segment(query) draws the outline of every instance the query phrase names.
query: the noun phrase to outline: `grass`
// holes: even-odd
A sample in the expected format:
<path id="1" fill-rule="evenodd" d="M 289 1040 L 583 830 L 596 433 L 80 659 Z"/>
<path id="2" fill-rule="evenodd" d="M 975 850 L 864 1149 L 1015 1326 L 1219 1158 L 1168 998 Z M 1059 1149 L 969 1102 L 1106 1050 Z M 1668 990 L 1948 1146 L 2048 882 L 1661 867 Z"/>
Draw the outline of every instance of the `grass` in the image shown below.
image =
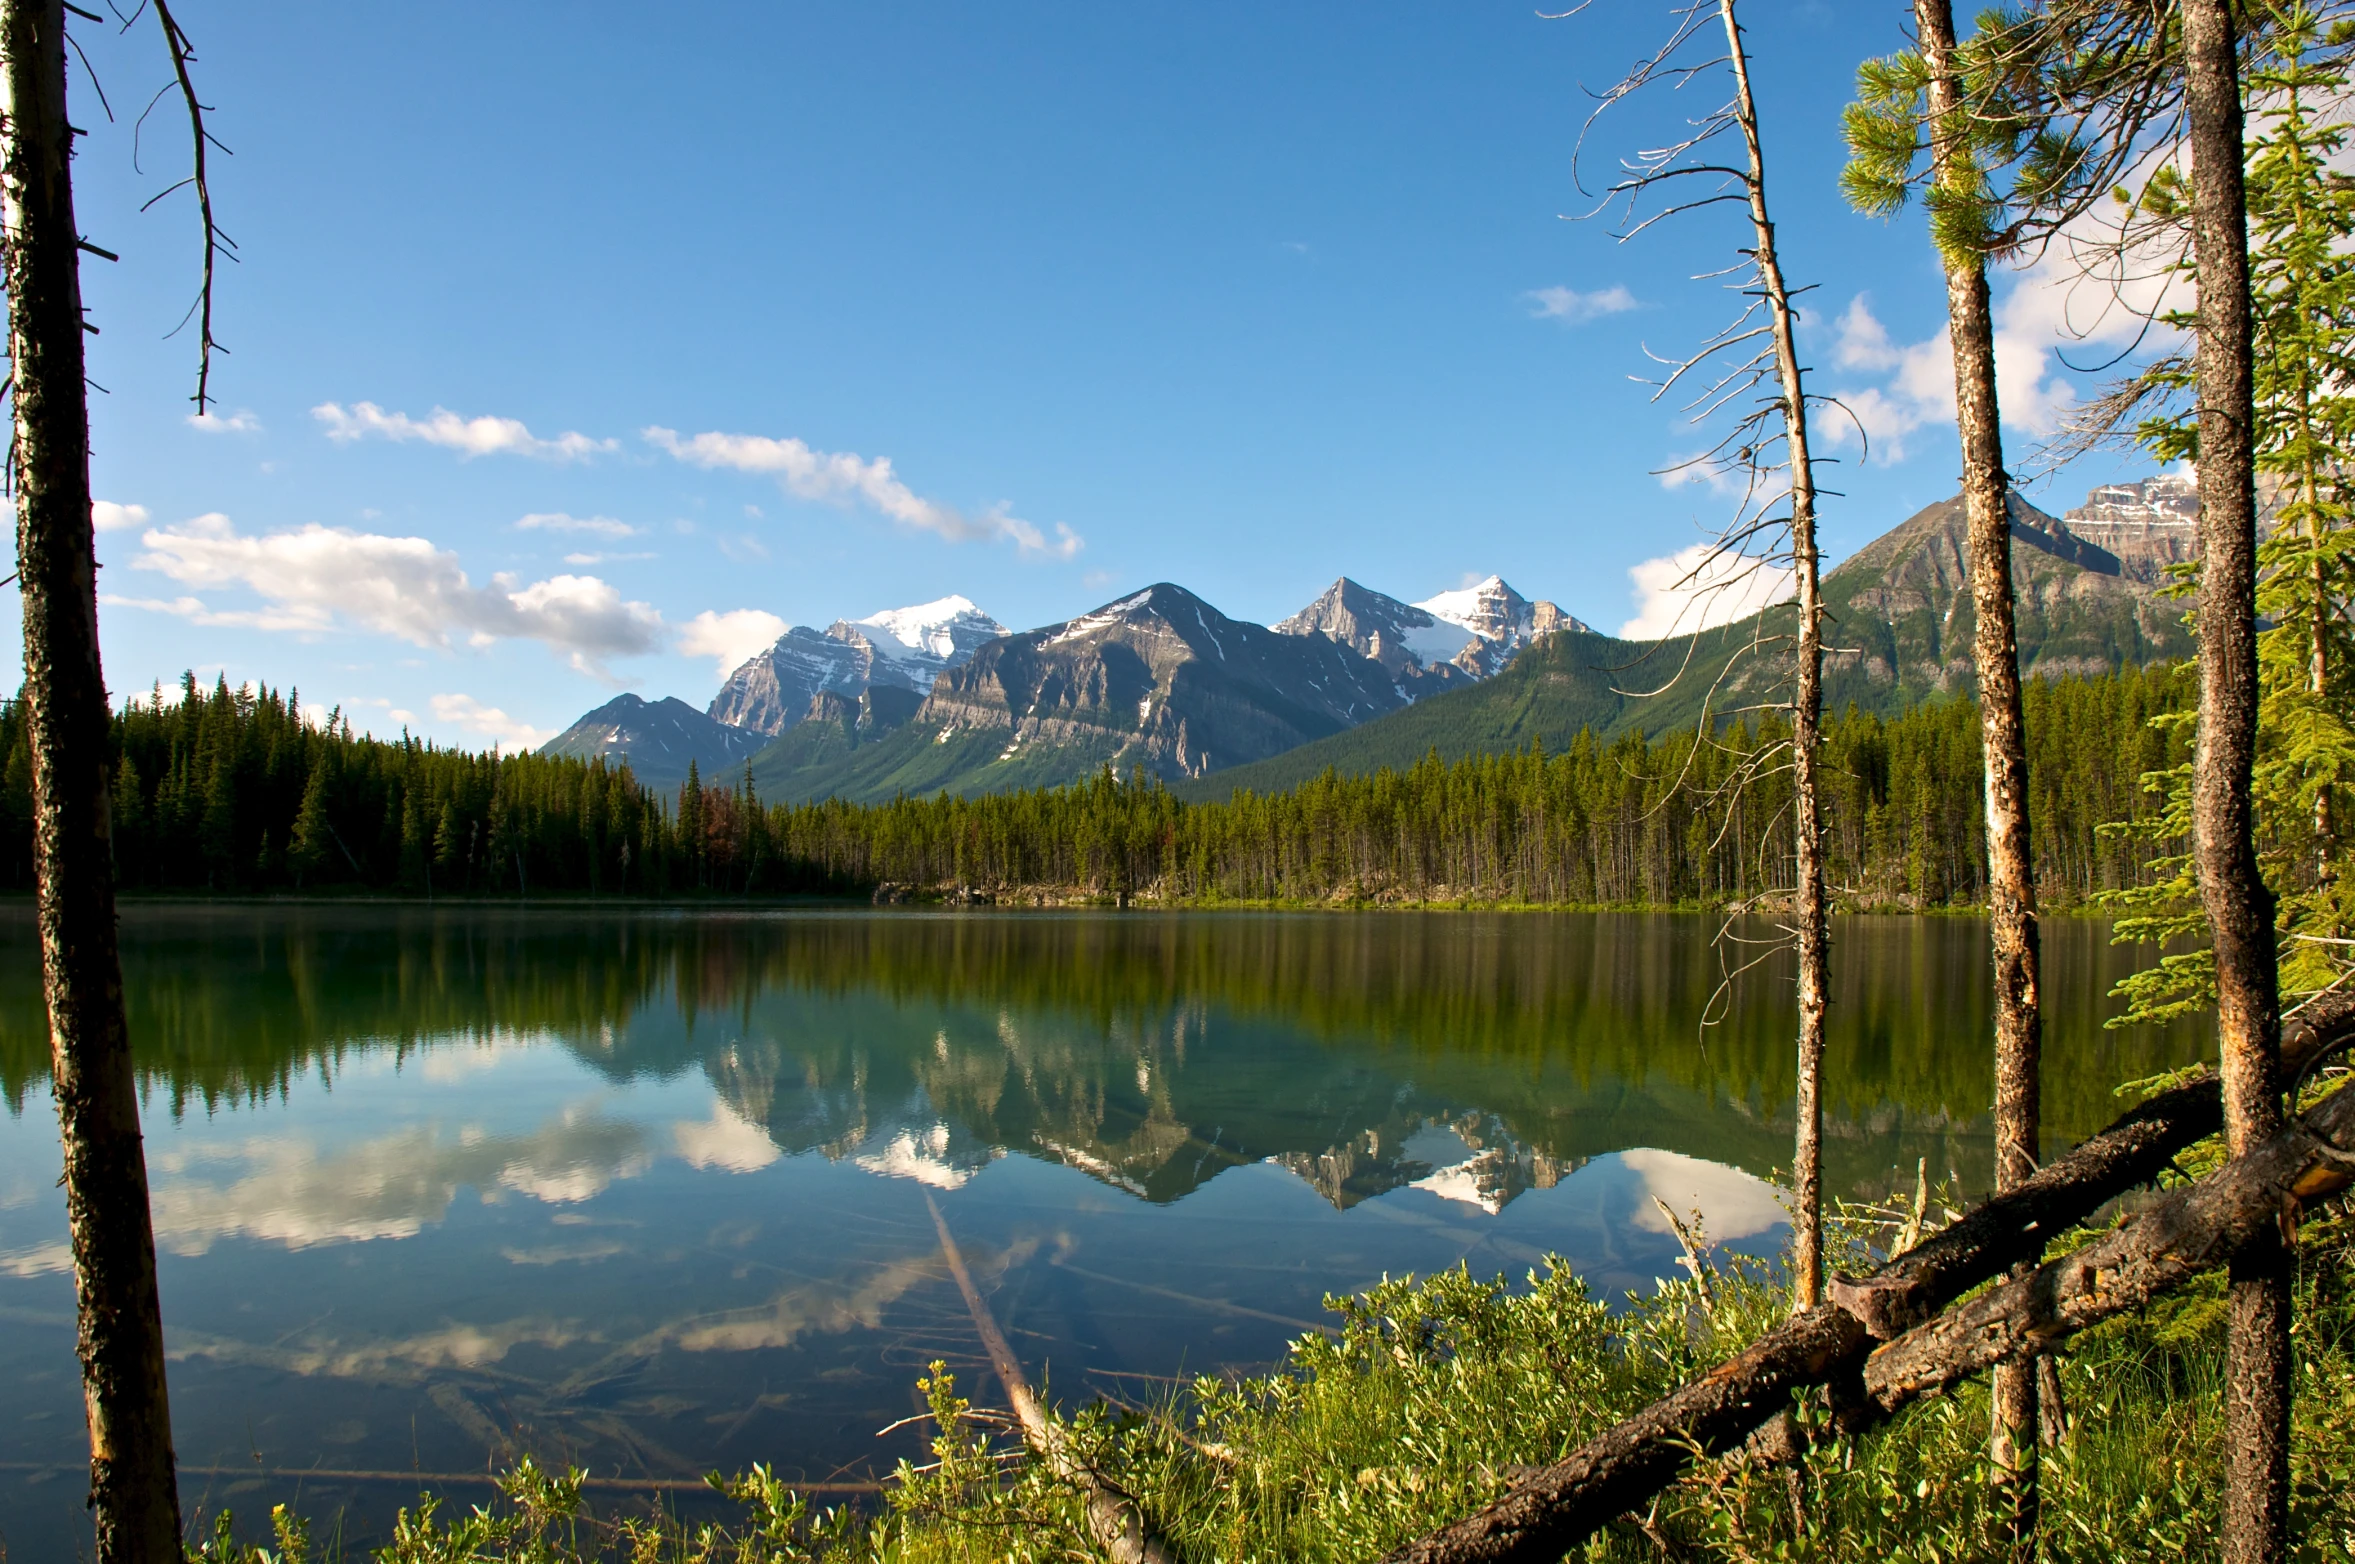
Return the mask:
<path id="1" fill-rule="evenodd" d="M 1200 1381 L 1153 1407 L 1088 1407 L 1066 1425 L 1085 1458 L 1134 1496 L 1184 1558 L 1241 1561 L 1368 1560 L 1483 1503 L 1522 1465 L 1552 1461 L 1779 1323 L 1789 1306 L 1777 1267 L 1722 1257 L 1611 1307 L 1557 1261 L 1514 1285 L 1456 1270 L 1333 1300 L 1339 1333 L 1303 1336 L 1268 1374 Z M 403 1515 L 378 1564 L 564 1564 L 607 1558 L 642 1564 L 971 1564 L 1092 1558 L 1076 1496 L 1026 1454 L 1000 1415 L 977 1410 L 938 1363 L 921 1383 L 934 1425 L 930 1462 L 900 1467 L 878 1510 L 815 1509 L 762 1469 L 720 1485 L 739 1510 L 726 1525 L 591 1516 L 577 1479 L 525 1462 L 506 1477 L 502 1502 L 461 1513 L 430 1500 Z M 1797 1470 L 1703 1459 L 1643 1514 L 1622 1518 L 1573 1556 L 1595 1561 L 1868 1559 L 1885 1564 L 1936 1564 L 1997 1556 L 2008 1503 L 1990 1484 L 1984 1386 L 1913 1407 L 1864 1437 L 1836 1436 L 1818 1403 L 1799 1410 L 1815 1439 Z M 2074 1338 L 2060 1368 L 2071 1429 L 2043 1458 L 2043 1558 L 2052 1561 L 2166 1561 L 2214 1557 L 2221 1489 L 2222 1286 L 2216 1278 Z M 2343 1211 L 2312 1214 L 2301 1244 L 2292 1507 L 2297 1559 L 2355 1559 L 2355 1233 Z M 1927 1215 L 1909 1195 L 1836 1213 L 1834 1262 L 1860 1268 Z M 270 1543 L 239 1542 L 228 1514 L 190 1558 L 212 1564 L 311 1564 L 301 1523 L 279 1512 Z"/>

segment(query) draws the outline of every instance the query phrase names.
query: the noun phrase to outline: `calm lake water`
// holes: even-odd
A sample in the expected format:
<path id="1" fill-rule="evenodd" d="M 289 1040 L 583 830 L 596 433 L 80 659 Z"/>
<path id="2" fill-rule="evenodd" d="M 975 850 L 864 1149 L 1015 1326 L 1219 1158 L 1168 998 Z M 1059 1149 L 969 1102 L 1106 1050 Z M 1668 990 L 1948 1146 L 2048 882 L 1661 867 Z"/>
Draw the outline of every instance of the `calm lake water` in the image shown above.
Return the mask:
<path id="1" fill-rule="evenodd" d="M 1714 1238 L 1770 1253 L 1786 1233 L 1767 1175 L 1789 1159 L 1790 972 L 1771 962 L 1741 977 L 1718 1025 L 1700 1025 L 1723 967 L 1712 918 L 1673 915 L 769 913 L 143 906 L 123 918 L 186 1503 L 258 1517 L 280 1499 L 368 1536 L 433 1473 L 472 1476 L 526 1448 L 624 1482 L 599 1502 L 645 1502 L 657 1484 L 764 1461 L 801 1480 L 862 1481 L 917 1451 L 913 1381 L 926 1361 L 947 1358 L 982 1402 L 998 1402 L 926 1205 L 935 1200 L 1019 1352 L 1058 1398 L 1150 1395 L 1165 1376 L 1262 1367 L 1321 1319 L 1324 1294 L 1457 1264 L 1517 1275 L 1554 1252 L 1611 1295 L 1670 1273 L 1676 1246 L 1651 1198 L 1702 1211 Z M 1917 1158 L 1976 1187 L 1988 1180 L 1989 1023 L 1984 927 L 1962 918 L 1840 920 L 1829 1068 L 1828 1186 L 1868 1195 L 1911 1180 Z M 87 1537 L 72 1303 L 32 921 L 21 906 L 0 922 L 0 1538 L 11 1558 L 69 1557 Z M 2055 921 L 2047 930 L 2047 1127 L 2064 1144 L 2115 1114 L 2111 1085 L 2199 1057 L 2205 1031 L 2105 1032 L 2106 989 L 2131 962 L 2094 922 Z"/>

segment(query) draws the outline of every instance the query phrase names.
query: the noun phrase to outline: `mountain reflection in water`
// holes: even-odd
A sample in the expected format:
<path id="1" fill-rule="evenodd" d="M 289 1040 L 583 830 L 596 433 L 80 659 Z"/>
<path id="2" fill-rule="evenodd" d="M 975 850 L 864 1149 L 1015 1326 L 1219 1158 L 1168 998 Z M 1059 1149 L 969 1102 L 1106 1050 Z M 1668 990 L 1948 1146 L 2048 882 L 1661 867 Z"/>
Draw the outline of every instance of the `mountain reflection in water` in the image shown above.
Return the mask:
<path id="1" fill-rule="evenodd" d="M 1732 1247 L 1771 1253 L 1784 1227 L 1769 1175 L 1790 1145 L 1789 974 L 1771 962 L 1743 976 L 1714 1026 L 1700 1024 L 1723 975 L 1713 918 L 1660 915 L 873 914 L 147 905 L 125 912 L 124 957 L 147 1123 L 179 1445 L 190 1501 L 348 1511 L 363 1535 L 431 1473 L 470 1474 L 527 1449 L 644 1483 L 769 1460 L 794 1477 L 865 1476 L 916 1450 L 918 1431 L 874 1432 L 911 1411 L 914 1373 L 940 1356 L 992 1401 L 969 1320 L 941 1265 L 922 1196 L 934 1191 L 1009 1332 L 1060 1397 L 1138 1393 L 1158 1376 L 1255 1368 L 1321 1319 L 1324 1294 L 1457 1263 L 1513 1275 L 1558 1252 L 1607 1295 L 1667 1273 L 1677 1250 L 1659 1199 Z M 1988 1026 L 1983 928 L 1963 919 L 1842 920 L 1827 1074 L 1829 1187 L 1877 1194 L 1924 1160 L 1974 1186 L 1987 1177 Z M 0 1540 L 27 1556 L 63 1551 L 79 1533 L 81 1430 L 34 930 L 20 910 L 0 926 L 13 952 L 0 974 L 0 1292 L 0 1372 L 21 1389 L 0 1414 Z M 2197 1034 L 2103 1031 L 2104 991 L 2128 963 L 2094 923 L 2047 926 L 2047 1128 L 2063 1143 L 2113 1115 L 2112 1085 L 2193 1058 Z"/>

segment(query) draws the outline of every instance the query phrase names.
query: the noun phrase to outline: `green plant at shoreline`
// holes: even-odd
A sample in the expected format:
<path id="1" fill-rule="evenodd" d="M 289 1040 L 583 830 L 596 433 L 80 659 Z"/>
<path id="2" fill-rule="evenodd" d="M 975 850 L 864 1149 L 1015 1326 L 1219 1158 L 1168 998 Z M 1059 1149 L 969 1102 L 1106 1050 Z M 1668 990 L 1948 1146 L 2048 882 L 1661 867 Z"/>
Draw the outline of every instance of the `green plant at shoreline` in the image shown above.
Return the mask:
<path id="1" fill-rule="evenodd" d="M 1081 1459 L 1136 1499 L 1182 1557 L 1207 1560 L 1364 1560 L 1470 1510 L 1509 1482 L 1521 1464 L 1549 1462 L 1756 1338 L 1787 1315 L 1779 1266 L 1706 1249 L 1696 1265 L 1613 1308 L 1555 1260 L 1517 1286 L 1456 1271 L 1387 1281 L 1354 1298 L 1330 1300 L 1339 1329 L 1298 1339 L 1270 1373 L 1235 1379 L 1202 1378 L 1149 1407 L 1087 1407 L 1064 1424 Z M 877 1509 L 815 1509 L 765 1469 L 714 1484 L 737 1509 L 724 1523 L 590 1514 L 579 1477 L 523 1463 L 504 1478 L 502 1502 L 457 1513 L 427 1498 L 372 1555 L 381 1564 L 560 1564 L 608 1558 L 642 1564 L 971 1564 L 1092 1557 L 1077 1496 L 1027 1453 L 1001 1416 L 978 1411 L 938 1362 L 920 1383 L 934 1431 L 927 1462 L 901 1464 Z M 1986 1477 L 1984 1389 L 1913 1406 L 1863 1437 L 1837 1436 L 1818 1402 L 1801 1405 L 1812 1447 L 1796 1468 L 1704 1459 L 1642 1514 L 1624 1517 L 1574 1556 L 1590 1560 L 1874 1558 L 1924 1564 L 1986 1556 L 2006 1518 Z M 2214 1279 L 2078 1336 L 2059 1363 L 2070 1428 L 2045 1465 L 2046 1559 L 2178 1561 L 2214 1551 L 2223 1337 L 2221 1283 Z M 2300 1559 L 2355 1558 L 2355 1246 L 2343 1211 L 2311 1220 L 2301 1246 L 2294 1505 Z M 1863 1265 L 1948 1211 L 1913 1194 L 1837 1212 L 1835 1260 Z M 301 1524 L 280 1512 L 273 1545 L 238 1544 L 228 1516 L 190 1557 L 206 1564 L 310 1564 Z"/>

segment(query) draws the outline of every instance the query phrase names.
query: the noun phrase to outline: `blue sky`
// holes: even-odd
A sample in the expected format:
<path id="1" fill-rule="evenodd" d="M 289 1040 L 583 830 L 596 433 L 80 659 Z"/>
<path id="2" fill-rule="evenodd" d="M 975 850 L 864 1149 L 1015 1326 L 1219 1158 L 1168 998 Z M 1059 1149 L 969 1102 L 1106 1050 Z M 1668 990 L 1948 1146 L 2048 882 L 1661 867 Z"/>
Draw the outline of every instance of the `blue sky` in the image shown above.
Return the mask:
<path id="1" fill-rule="evenodd" d="M 138 209 L 186 170 L 186 131 L 168 99 L 131 128 L 168 69 L 150 17 L 128 33 L 77 24 L 116 121 L 75 71 L 80 221 L 121 263 L 87 262 L 95 453 L 106 666 L 118 696 L 193 669 L 288 686 L 369 726 L 470 744 L 533 742 L 623 688 L 704 703 L 763 615 L 810 625 L 961 592 L 1015 628 L 1056 621 L 1156 579 L 1182 582 L 1238 618 L 1281 618 L 1341 574 L 1412 599 L 1492 572 L 1608 630 L 1640 616 L 1634 571 L 1697 542 L 1725 501 L 1652 471 L 1706 442 L 1631 378 L 1723 317 L 1724 293 L 1690 279 L 1739 240 L 1731 209 L 1622 245 L 1582 211 L 1570 157 L 1587 101 L 1660 33 L 1663 8 L 1616 3 L 1556 22 L 1519 3 L 910 4 L 325 6 L 185 0 L 216 135 L 215 203 L 243 258 L 219 284 L 218 419 L 192 427 L 190 334 L 165 339 L 193 296 L 199 247 L 186 192 Z M 1807 347 L 1822 390 L 1848 393 L 1880 436 L 1871 463 L 1834 469 L 1824 533 L 1836 557 L 1954 489 L 1941 285 L 1919 222 L 1860 219 L 1838 198 L 1839 120 L 1859 58 L 1896 46 L 1907 6 L 1749 0 L 1778 223 L 1793 280 L 1814 285 Z M 2037 274 L 2000 283 L 2017 446 L 2070 394 L 2048 353 L 2066 313 L 2060 289 Z M 1685 110 L 1665 100 L 1600 131 L 1601 167 Z M 2069 471 L 2034 494 L 2057 511 L 2114 468 Z"/>

